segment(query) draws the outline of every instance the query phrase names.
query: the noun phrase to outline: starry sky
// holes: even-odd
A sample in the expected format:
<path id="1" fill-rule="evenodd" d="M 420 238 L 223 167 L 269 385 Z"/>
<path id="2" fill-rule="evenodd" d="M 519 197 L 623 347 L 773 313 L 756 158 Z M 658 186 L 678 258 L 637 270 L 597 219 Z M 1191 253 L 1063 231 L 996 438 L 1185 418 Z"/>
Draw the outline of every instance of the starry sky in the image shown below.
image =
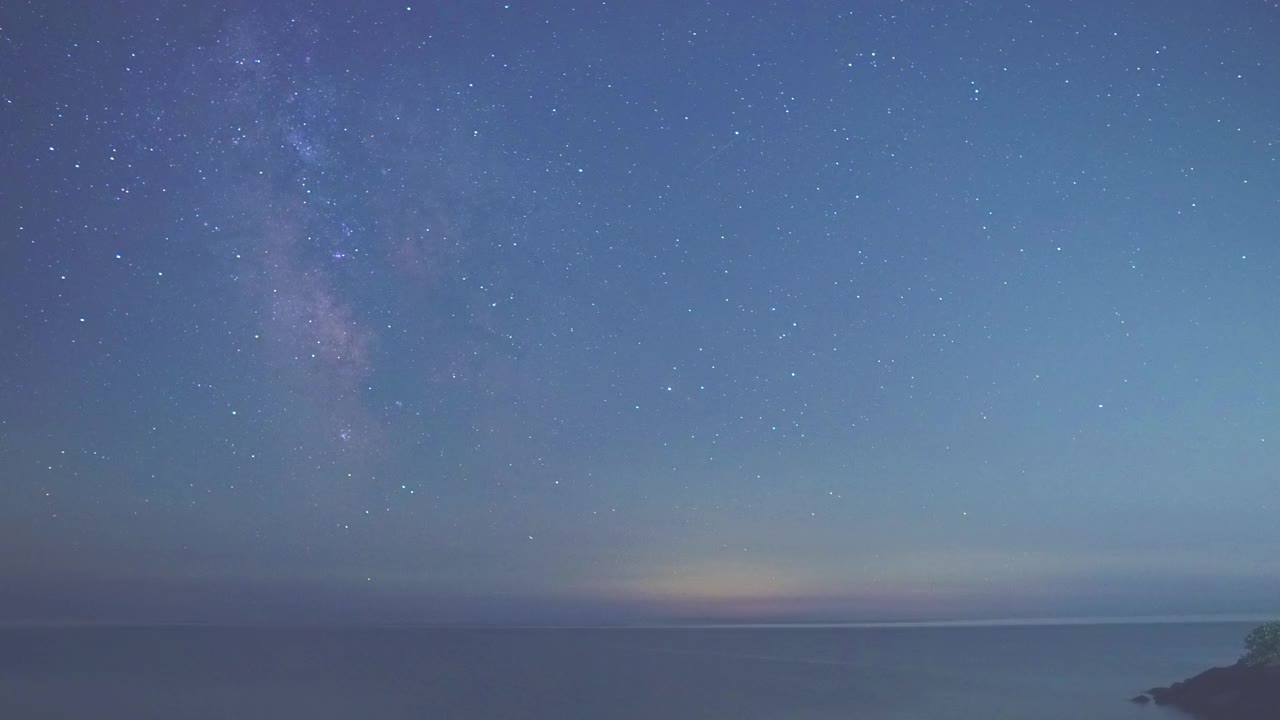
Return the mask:
<path id="1" fill-rule="evenodd" d="M 1025 2 L 681 2 L 105 3 L 28 1 L 5 4 L 0 32 L 0 620 L 630 622 L 661 620 L 859 620 L 1265 612 L 1280 598 L 1280 50 L 1280 5 L 1258 0 Z"/>

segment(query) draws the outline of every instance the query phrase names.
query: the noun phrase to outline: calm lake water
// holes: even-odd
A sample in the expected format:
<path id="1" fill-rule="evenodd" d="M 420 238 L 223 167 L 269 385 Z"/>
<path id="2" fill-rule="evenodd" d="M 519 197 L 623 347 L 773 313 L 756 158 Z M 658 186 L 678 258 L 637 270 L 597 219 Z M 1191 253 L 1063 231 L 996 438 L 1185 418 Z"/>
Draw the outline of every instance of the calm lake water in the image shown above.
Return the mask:
<path id="1" fill-rule="evenodd" d="M 351 628 L 224 628 L 208 627 L 0 628 L 0 718 L 397 718 L 683 718 L 1036 719 L 1153 720 L 1183 717 L 1174 711 L 1133 705 L 1126 700 L 1147 687 L 1171 683 L 1212 665 L 1233 662 L 1252 623 L 1201 623 L 987 627 L 514 630 Z"/>

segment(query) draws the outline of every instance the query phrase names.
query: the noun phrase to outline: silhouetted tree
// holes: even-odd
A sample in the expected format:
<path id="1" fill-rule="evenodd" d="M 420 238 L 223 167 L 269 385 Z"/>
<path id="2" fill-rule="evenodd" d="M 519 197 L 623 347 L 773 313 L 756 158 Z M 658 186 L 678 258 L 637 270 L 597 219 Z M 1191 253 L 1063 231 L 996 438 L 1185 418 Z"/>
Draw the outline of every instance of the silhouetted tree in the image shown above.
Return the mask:
<path id="1" fill-rule="evenodd" d="M 1271 622 L 1259 626 L 1252 630 L 1245 639 L 1246 654 L 1241 661 L 1250 665 L 1265 665 L 1271 663 L 1280 663 L 1280 622 Z"/>

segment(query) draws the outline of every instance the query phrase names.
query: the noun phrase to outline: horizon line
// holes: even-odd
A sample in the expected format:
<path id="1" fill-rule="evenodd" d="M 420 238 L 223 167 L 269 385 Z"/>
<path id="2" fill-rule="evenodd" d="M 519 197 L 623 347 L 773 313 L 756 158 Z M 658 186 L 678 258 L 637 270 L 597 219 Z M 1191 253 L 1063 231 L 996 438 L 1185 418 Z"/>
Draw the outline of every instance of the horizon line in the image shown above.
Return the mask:
<path id="1" fill-rule="evenodd" d="M 1032 617 L 977 619 L 855 621 L 782 621 L 681 622 L 523 623 L 483 622 L 375 622 L 355 620 L 343 621 L 148 621 L 126 620 L 0 620 L 0 629 L 47 628 L 259 628 L 336 628 L 466 630 L 612 630 L 817 629 L 901 629 L 1133 625 L 1156 624 L 1191 624 L 1267 622 L 1280 618 L 1280 611 L 1273 613 L 1172 614 L 1168 615 Z"/>

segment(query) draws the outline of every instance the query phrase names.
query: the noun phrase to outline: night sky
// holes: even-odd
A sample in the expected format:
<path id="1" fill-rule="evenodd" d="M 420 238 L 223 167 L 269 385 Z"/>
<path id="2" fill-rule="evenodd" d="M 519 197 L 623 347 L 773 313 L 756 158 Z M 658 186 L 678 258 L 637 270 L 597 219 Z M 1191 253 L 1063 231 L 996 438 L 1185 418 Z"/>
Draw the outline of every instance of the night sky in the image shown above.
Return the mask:
<path id="1" fill-rule="evenodd" d="M 0 11 L 0 620 L 189 621 L 635 622 L 665 620 L 849 620 L 1263 612 L 1280 605 L 1280 10 L 1275 2 L 595 2 L 249 3 L 31 2 Z"/>

